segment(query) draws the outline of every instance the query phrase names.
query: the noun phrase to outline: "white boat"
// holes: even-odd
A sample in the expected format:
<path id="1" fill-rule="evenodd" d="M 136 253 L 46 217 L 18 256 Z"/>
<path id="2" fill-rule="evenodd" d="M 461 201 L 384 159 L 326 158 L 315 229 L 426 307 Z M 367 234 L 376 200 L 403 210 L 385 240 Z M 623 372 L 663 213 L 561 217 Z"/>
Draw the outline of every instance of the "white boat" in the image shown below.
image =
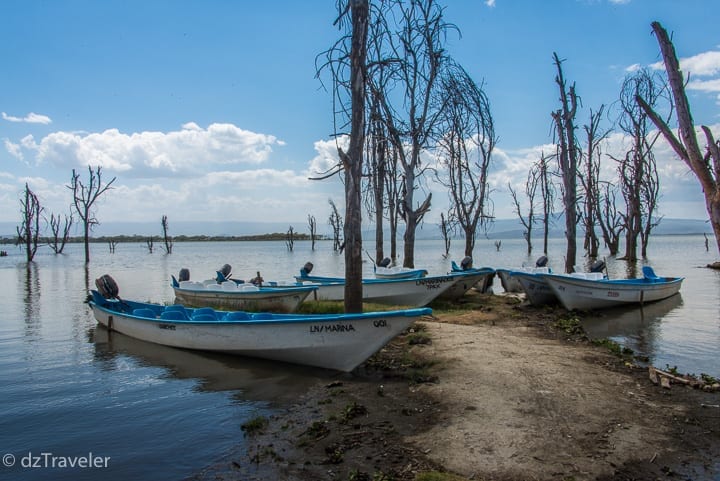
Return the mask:
<path id="1" fill-rule="evenodd" d="M 428 304 L 447 290 L 458 281 L 459 276 L 451 275 L 444 276 L 430 276 L 412 279 L 374 279 L 370 278 L 362 280 L 363 296 L 363 302 L 387 305 L 408 306 L 423 306 Z M 301 274 L 295 278 L 300 283 L 317 286 L 317 290 L 313 292 L 311 298 L 315 300 L 340 301 L 344 300 L 345 280 L 341 278 L 337 278 L 318 276 L 309 276 L 301 269 Z"/>
<path id="2" fill-rule="evenodd" d="M 449 275 L 456 277 L 456 283 L 437 298 L 447 300 L 457 300 L 473 287 L 480 292 L 486 292 L 492 283 L 496 271 L 490 267 L 474 268 L 469 268 L 461 269 L 452 261 L 452 270 Z"/>
<path id="3" fill-rule="evenodd" d="M 317 286 L 309 285 L 297 285 L 282 287 L 259 287 L 250 283 L 244 283 L 226 282 L 218 283 L 214 280 L 196 282 L 187 280 L 179 282 L 173 275 L 172 282 L 176 303 L 196 307 L 214 307 L 219 309 L 290 313 L 296 311 L 300 304 L 312 293 L 317 290 Z"/>
<path id="4" fill-rule="evenodd" d="M 642 304 L 667 298 L 679 292 L 684 278 L 680 277 L 657 277 L 650 266 L 643 266 L 643 278 L 614 280 L 602 279 L 591 279 L 575 276 L 548 274 L 538 274 L 552 290 L 564 307 L 569 310 L 588 310 L 597 309 L 620 305 Z"/>
<path id="5" fill-rule="evenodd" d="M 401 279 L 425 277 L 428 273 L 426 269 L 417 269 L 398 266 L 394 266 L 392 267 L 375 267 L 374 272 L 376 278 L 381 279 Z"/>
<path id="6" fill-rule="evenodd" d="M 548 265 L 548 257 L 543 255 L 537 259 L 534 266 L 527 266 L 524 262 L 521 267 L 510 269 L 501 268 L 496 270 L 496 272 L 501 281 L 501 284 L 505 292 L 518 293 L 525 292 L 524 288 L 520 280 L 515 274 L 520 272 L 529 273 L 546 273 L 550 272 Z"/>
<path id="7" fill-rule="evenodd" d="M 522 290 L 525 294 L 528 301 L 533 305 L 537 306 L 555 303 L 557 302 L 557 298 L 554 293 L 547 284 L 542 277 L 535 273 L 516 271 L 509 271 L 512 278 L 520 284 Z"/>
<path id="8" fill-rule="evenodd" d="M 210 308 L 190 308 L 180 305 L 168 306 L 106 298 L 94 289 L 89 304 L 97 321 L 111 331 L 116 331 L 131 337 L 158 344 L 178 348 L 226 353 L 320 367 L 342 371 L 351 371 L 422 316 L 431 315 L 431 308 L 422 308 L 369 313 L 314 315 L 232 312 L 217 311 Z"/>

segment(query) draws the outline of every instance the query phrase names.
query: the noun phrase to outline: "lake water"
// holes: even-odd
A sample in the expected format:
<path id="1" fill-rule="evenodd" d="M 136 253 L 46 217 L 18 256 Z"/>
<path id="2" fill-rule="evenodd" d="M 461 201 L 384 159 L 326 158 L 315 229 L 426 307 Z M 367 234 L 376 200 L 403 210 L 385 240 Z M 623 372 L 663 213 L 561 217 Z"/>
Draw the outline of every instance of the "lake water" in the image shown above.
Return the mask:
<path id="1" fill-rule="evenodd" d="M 171 276 L 188 267 L 194 280 L 208 278 L 224 263 L 232 264 L 235 278 L 252 277 L 259 271 L 265 279 L 290 279 L 306 261 L 314 262 L 316 274 L 343 275 L 344 257 L 332 252 L 332 242 L 320 242 L 312 252 L 309 242 L 296 242 L 293 253 L 281 242 L 225 242 L 221 243 L 177 243 L 171 256 L 157 250 L 151 255 L 144 244 L 119 244 L 112 255 L 104 244 L 91 245 L 91 264 L 85 268 L 81 245 L 70 245 L 60 257 L 41 247 L 34 263 L 26 265 L 22 251 L 3 245 L 10 255 L 0 258 L 0 445 L 4 465 L 0 467 L 0 479 L 27 480 L 129 480 L 180 479 L 187 477 L 221 458 L 232 446 L 242 442 L 241 423 L 292 401 L 312 382 L 337 376 L 326 371 L 261 361 L 183 351 L 140 342 L 98 327 L 84 299 L 95 278 L 108 273 L 119 283 L 121 297 L 143 301 L 172 302 Z M 720 272 L 700 267 L 718 259 L 717 252 L 705 252 L 703 236 L 675 236 L 653 239 L 648 262 L 659 275 L 680 275 L 686 278 L 679 296 L 639 309 L 612 310 L 585 321 L 586 330 L 593 336 L 612 338 L 649 357 L 656 367 L 675 366 L 682 372 L 720 374 Z M 475 266 L 511 267 L 535 260 L 526 256 L 524 241 L 503 240 L 499 252 L 492 241 L 479 240 L 475 253 Z M 450 263 L 442 257 L 442 241 L 417 241 L 416 265 L 436 274 L 446 273 Z M 549 253 L 551 267 L 562 271 L 564 242 L 554 238 Z M 86 457 L 99 468 L 62 468 L 57 465 L 74 457 Z M 625 262 L 608 260 L 610 277 L 626 277 L 629 269 Z M 462 259 L 462 243 L 453 242 L 451 259 Z M 373 264 L 366 262 L 365 271 L 370 275 Z M 42 467 L 23 467 L 35 461 Z M 51 464 L 54 455 L 56 467 L 43 467 Z"/>

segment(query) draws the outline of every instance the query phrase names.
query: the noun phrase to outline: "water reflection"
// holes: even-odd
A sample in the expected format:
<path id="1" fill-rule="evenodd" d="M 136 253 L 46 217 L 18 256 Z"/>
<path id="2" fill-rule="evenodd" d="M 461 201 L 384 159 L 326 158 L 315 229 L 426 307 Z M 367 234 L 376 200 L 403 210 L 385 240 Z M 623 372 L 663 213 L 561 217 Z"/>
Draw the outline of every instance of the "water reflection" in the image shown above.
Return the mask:
<path id="1" fill-rule="evenodd" d="M 673 311 L 683 306 L 682 295 L 679 293 L 664 300 L 634 307 L 619 307 L 596 312 L 584 318 L 582 324 L 588 336 L 592 339 L 622 339 L 627 346 L 644 355 L 648 355 L 654 351 L 659 336 L 658 330 L 663 318 Z"/>
<path id="2" fill-rule="evenodd" d="M 23 309 L 25 325 L 26 328 L 25 333 L 26 337 L 31 338 L 36 336 L 39 332 L 41 324 L 40 321 L 40 291 L 39 269 L 35 262 L 28 262 L 24 264 L 24 272 L 20 275 L 24 275 L 23 282 Z"/>
<path id="3" fill-rule="evenodd" d="M 125 356 L 129 356 L 141 365 L 166 369 L 170 376 L 179 379 L 193 379 L 198 381 L 196 391 L 206 392 L 227 391 L 239 391 L 235 396 L 240 402 L 253 401 L 261 401 L 274 403 L 281 405 L 291 402 L 307 391 L 308 386 L 320 380 L 328 380 L 341 375 L 332 371 L 257 359 L 187 350 L 169 347 L 138 340 L 114 331 L 110 332 L 104 326 L 98 325 L 90 332 L 90 340 L 94 345 L 94 358 L 101 366 L 102 370 L 112 371 L 119 370 L 119 366 L 126 366 Z"/>

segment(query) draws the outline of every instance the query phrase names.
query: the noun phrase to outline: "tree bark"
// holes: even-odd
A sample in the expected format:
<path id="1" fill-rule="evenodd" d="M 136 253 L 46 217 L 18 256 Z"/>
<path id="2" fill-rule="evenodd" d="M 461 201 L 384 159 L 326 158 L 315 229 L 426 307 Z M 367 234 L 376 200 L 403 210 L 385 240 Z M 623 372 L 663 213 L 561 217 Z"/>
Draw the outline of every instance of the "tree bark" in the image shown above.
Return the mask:
<path id="1" fill-rule="evenodd" d="M 700 149 L 685 89 L 684 81 L 674 47 L 666 31 L 658 21 L 651 24 L 658 40 L 672 92 L 679 128 L 679 140 L 668 126 L 639 95 L 636 100 L 661 132 L 680 158 L 684 161 L 693 172 L 700 183 L 705 197 L 706 207 L 715 236 L 718 249 L 720 253 L 720 185 L 716 177 L 720 174 L 717 168 L 720 164 L 720 150 L 714 140 L 708 128 L 703 126 L 708 142 L 709 152 L 714 167 L 715 177 L 708 161 L 707 163 Z"/>

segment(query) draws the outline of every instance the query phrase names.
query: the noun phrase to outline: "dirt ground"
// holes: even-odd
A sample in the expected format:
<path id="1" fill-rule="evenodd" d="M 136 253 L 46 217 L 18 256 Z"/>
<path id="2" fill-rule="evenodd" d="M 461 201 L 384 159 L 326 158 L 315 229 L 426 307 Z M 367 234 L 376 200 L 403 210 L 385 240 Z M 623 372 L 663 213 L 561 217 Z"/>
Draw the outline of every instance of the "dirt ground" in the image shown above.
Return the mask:
<path id="1" fill-rule="evenodd" d="M 720 480 L 720 394 L 674 384 L 667 390 L 649 381 L 647 367 L 640 367 L 628 355 L 623 358 L 587 341 L 568 313 L 562 309 L 532 308 L 511 297 L 472 293 L 464 306 L 435 309 L 435 315 L 401 336 L 351 374 L 338 376 L 336 381 L 315 385 L 296 403 L 255 431 L 245 430 L 245 443 L 221 462 L 191 478 L 197 480 L 316 480 L 381 481 L 426 479 L 451 480 L 644 480 L 667 479 Z M 452 473 L 441 477 L 427 477 L 429 473 Z"/>

